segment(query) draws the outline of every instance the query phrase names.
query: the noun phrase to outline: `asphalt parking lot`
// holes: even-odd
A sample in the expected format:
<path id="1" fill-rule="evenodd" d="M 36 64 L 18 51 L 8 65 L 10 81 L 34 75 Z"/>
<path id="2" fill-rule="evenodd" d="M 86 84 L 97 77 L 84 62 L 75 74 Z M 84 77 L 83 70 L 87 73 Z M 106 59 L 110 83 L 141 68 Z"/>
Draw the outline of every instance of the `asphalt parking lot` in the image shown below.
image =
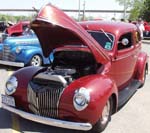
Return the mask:
<path id="1" fill-rule="evenodd" d="M 108 126 L 103 133 L 150 133 L 150 72 L 147 76 L 146 82 L 143 88 L 139 89 L 132 97 L 123 108 L 113 115 L 111 121 Z M 82 131 L 75 131 L 64 129 L 48 126 L 33 122 L 23 119 L 0 108 L 0 129 L 0 133 L 15 133 L 19 132 L 26 133 L 38 132 L 47 133 L 82 133 Z M 8 78 L 17 68 L 13 68 L 4 66 L 0 66 L 0 94 L 4 93 L 4 89 L 5 83 Z M 144 41 L 143 46 L 143 50 L 146 51 L 150 56 L 150 40 L 146 41 Z M 1 103 L 1 99 L 0 98 L 0 102 Z M 1 107 L 1 105 L 0 103 L 0 107 Z"/>

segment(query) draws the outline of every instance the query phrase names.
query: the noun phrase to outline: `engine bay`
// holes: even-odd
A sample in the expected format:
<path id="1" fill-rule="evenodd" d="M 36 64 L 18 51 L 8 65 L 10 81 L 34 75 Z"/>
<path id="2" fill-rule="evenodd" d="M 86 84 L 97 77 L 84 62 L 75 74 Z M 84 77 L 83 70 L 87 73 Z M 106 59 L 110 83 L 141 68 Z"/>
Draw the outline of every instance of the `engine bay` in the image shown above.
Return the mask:
<path id="1" fill-rule="evenodd" d="M 95 60 L 91 53 L 84 51 L 71 51 L 67 50 L 69 51 L 58 51 L 54 53 L 54 60 L 51 66 L 44 72 L 40 73 L 34 77 L 34 80 L 38 79 L 46 80 L 50 81 L 57 82 L 61 83 L 64 87 L 74 81 L 74 80 L 87 75 L 94 74 L 96 73 L 96 69 L 97 65 Z"/>

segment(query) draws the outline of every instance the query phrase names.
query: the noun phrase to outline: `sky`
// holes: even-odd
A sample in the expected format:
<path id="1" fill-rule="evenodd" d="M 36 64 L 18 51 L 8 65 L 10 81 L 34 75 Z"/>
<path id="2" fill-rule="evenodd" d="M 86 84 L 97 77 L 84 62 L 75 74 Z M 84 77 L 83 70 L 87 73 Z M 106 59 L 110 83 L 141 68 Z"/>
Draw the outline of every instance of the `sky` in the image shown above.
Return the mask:
<path id="1" fill-rule="evenodd" d="M 79 7 L 79 0 L 0 0 L 0 9 L 32 9 L 32 7 L 34 7 L 38 9 L 45 4 L 50 2 L 51 3 L 56 6 L 60 8 L 61 9 L 78 9 Z M 85 9 L 96 10 L 123 10 L 123 7 L 121 6 L 114 0 L 80 0 L 80 9 L 83 9 L 83 5 L 84 1 L 85 1 Z M 119 15 L 114 13 L 110 14 L 99 14 L 95 13 L 97 14 L 85 14 L 89 16 L 92 15 L 102 17 L 115 17 Z M 19 14 L 15 12 L 14 12 L 10 12 L 6 14 Z M 24 14 L 29 14 L 27 13 L 21 13 Z"/>

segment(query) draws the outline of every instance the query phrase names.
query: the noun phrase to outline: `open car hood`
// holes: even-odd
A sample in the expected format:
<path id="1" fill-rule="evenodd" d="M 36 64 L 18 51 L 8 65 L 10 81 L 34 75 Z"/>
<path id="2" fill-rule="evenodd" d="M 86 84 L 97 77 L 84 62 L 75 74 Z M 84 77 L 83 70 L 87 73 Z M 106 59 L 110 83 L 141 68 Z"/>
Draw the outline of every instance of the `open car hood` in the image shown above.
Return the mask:
<path id="1" fill-rule="evenodd" d="M 50 4 L 46 4 L 48 5 L 43 6 L 39 12 L 35 20 L 31 23 L 31 27 L 35 32 L 37 36 L 39 39 L 43 52 L 43 54 L 47 57 L 51 53 L 53 49 L 59 47 L 63 45 L 70 45 L 70 42 L 78 42 L 84 46 L 88 47 L 93 54 L 97 62 L 104 64 L 108 62 L 109 61 L 109 57 L 107 54 L 97 42 L 91 36 L 91 35 L 76 22 L 68 16 L 62 11 Z"/>

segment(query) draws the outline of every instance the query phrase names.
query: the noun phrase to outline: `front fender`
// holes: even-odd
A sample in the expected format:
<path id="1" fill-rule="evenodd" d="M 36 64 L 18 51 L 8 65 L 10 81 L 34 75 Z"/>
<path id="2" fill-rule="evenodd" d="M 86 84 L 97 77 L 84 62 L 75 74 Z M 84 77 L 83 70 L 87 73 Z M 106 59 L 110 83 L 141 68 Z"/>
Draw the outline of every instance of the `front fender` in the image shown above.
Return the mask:
<path id="1" fill-rule="evenodd" d="M 144 81 L 144 77 L 145 69 L 149 70 L 148 69 L 148 56 L 145 52 L 141 52 L 138 57 L 137 64 L 136 63 L 136 67 L 135 71 L 136 69 L 135 74 L 135 79 L 139 80 L 142 84 Z"/>
<path id="2" fill-rule="evenodd" d="M 116 94 L 115 95 L 117 99 L 118 94 L 116 85 L 114 81 L 110 78 L 108 76 L 98 75 L 90 75 L 92 76 L 87 76 L 83 78 L 81 78 L 75 81 L 66 88 L 63 93 L 60 99 L 59 110 L 59 115 L 62 120 L 65 116 L 65 120 L 67 117 L 69 121 L 70 120 L 85 122 L 89 122 L 94 125 L 98 120 L 101 117 L 102 111 L 107 101 L 112 94 Z M 74 108 L 73 103 L 73 99 L 75 92 L 75 90 L 80 88 L 83 87 L 89 90 L 90 94 L 90 101 L 88 107 L 82 111 L 78 111 Z"/>
<path id="3" fill-rule="evenodd" d="M 35 55 L 39 55 L 42 59 L 42 63 L 45 64 L 50 64 L 50 60 L 49 57 L 47 58 L 43 56 L 43 54 L 42 49 L 37 47 L 33 47 L 32 49 L 32 47 L 29 49 L 25 49 L 23 53 L 24 55 L 24 59 L 27 59 L 23 62 L 25 62 L 25 65 L 29 64 L 29 62 L 30 62 L 32 57 Z"/>
<path id="4" fill-rule="evenodd" d="M 15 99 L 16 105 L 18 107 L 20 107 L 26 110 L 28 110 L 27 94 L 27 90 L 28 84 L 30 81 L 34 76 L 34 75 L 38 74 L 38 73 L 46 70 L 46 68 L 42 67 L 36 67 L 30 66 L 32 67 L 27 67 L 20 69 L 14 73 L 13 74 L 12 76 L 15 76 L 17 79 L 18 83 L 18 87 L 16 88 L 16 92 L 12 95 Z"/>
<path id="5" fill-rule="evenodd" d="M 36 47 L 37 48 L 33 47 L 29 47 L 25 49 L 22 49 L 21 53 L 20 53 L 16 56 L 17 58 L 16 59 L 17 61 L 21 61 L 24 62 L 25 66 L 26 65 L 30 62 L 31 58 L 35 55 L 40 55 L 42 58 L 43 60 L 42 52 L 40 48 Z"/>

